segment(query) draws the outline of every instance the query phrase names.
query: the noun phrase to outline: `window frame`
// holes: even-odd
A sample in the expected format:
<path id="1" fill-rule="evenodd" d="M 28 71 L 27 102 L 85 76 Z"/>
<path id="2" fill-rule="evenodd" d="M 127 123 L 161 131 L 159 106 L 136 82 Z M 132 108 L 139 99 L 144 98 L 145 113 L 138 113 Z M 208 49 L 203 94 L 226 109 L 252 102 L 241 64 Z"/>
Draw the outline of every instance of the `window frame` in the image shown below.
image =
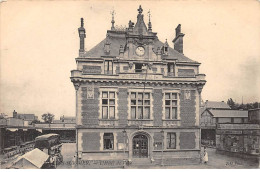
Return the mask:
<path id="1" fill-rule="evenodd" d="M 103 150 L 115 150 L 115 145 L 114 147 L 115 143 L 114 133 L 103 133 Z M 110 140 L 111 143 L 109 143 L 113 146 L 112 147 L 107 149 L 105 145 L 107 143 L 106 140 Z M 105 136 L 105 134 L 110 134 L 110 136 Z"/>
<path id="2" fill-rule="evenodd" d="M 105 59 L 104 62 L 104 74 L 112 75 L 113 73 L 113 60 L 111 59 Z M 111 70 L 110 68 L 111 66 Z"/>
<path id="3" fill-rule="evenodd" d="M 151 118 L 151 96 L 152 96 L 150 92 L 148 91 L 147 93 L 146 91 L 144 92 L 131 91 L 129 92 L 130 98 L 130 119 L 133 120 L 150 120 Z M 149 109 L 149 113 L 147 118 L 145 118 L 146 114 L 146 110 L 147 108 Z M 133 107 L 135 110 L 135 116 L 133 119 L 132 111 Z M 142 114 L 140 116 L 139 113 L 139 108 L 143 109 L 141 110 Z M 135 98 L 132 98 L 132 95 L 135 95 Z M 139 95 L 142 95 L 141 99 L 140 97 L 139 99 Z M 147 94 L 149 98 L 144 97 L 146 96 Z M 135 104 L 132 104 L 132 102 L 135 102 Z M 145 103 L 150 102 L 147 104 Z"/>
<path id="4" fill-rule="evenodd" d="M 179 91 L 174 91 L 166 90 L 164 91 L 163 92 L 163 120 L 180 120 L 180 102 Z M 170 113 L 170 117 L 168 118 L 167 119 L 166 108 L 169 108 L 170 112 L 168 113 Z M 173 118 L 173 110 L 171 109 L 175 108 L 176 109 L 175 112 L 175 118 Z M 170 98 L 166 99 L 166 94 L 170 94 Z M 176 94 L 176 98 L 172 99 L 173 94 Z M 166 104 L 166 101 L 170 102 L 170 104 Z M 176 102 L 175 106 L 174 104 L 173 106 L 173 102 Z"/>
<path id="5" fill-rule="evenodd" d="M 167 76 L 175 76 L 175 63 L 167 63 Z"/>
<path id="6" fill-rule="evenodd" d="M 177 137 L 175 136 L 177 136 L 176 132 L 167 132 L 166 137 L 166 144 L 167 144 L 166 148 L 169 149 L 176 149 L 177 146 L 176 142 L 177 144 Z M 172 135 L 174 135 L 174 147 L 171 147 L 172 143 L 171 145 L 172 139 Z M 168 135 L 170 135 L 170 140 L 169 139 Z M 170 141 L 170 145 L 169 142 Z"/>
<path id="7" fill-rule="evenodd" d="M 107 87 L 103 87 L 105 88 L 100 88 L 99 91 L 99 120 L 118 120 L 118 101 L 117 103 L 118 88 L 116 87 L 111 87 L 113 88 Z M 103 107 L 107 107 L 107 118 L 103 118 Z M 114 107 L 114 118 L 111 118 L 110 115 L 110 107 Z M 107 98 L 103 98 L 103 92 L 107 92 L 108 96 Z M 109 98 L 110 93 L 111 93 L 114 92 L 114 98 Z M 103 99 L 107 99 L 107 104 L 103 104 Z M 114 104 L 110 104 L 110 100 L 114 100 Z"/>

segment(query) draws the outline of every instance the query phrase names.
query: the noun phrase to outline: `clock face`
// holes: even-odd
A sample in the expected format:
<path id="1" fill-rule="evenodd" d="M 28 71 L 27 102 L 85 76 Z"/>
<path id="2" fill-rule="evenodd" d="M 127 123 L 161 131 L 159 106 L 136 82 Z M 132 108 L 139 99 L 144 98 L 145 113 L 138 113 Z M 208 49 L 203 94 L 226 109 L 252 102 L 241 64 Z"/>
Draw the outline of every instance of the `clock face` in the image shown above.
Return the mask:
<path id="1" fill-rule="evenodd" d="M 145 50 L 144 47 L 139 46 L 139 47 L 136 48 L 136 51 L 135 51 L 138 56 L 143 56 L 145 54 Z"/>

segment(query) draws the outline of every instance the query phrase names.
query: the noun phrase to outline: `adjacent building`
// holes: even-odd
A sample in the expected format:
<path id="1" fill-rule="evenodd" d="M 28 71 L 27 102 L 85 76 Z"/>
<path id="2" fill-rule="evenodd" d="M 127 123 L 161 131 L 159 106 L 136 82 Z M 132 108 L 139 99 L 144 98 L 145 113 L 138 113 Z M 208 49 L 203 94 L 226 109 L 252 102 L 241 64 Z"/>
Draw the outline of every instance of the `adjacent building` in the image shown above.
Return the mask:
<path id="1" fill-rule="evenodd" d="M 18 113 L 14 110 L 13 114 L 13 118 L 19 119 L 23 119 L 22 120 L 26 121 L 25 124 L 26 125 L 30 125 L 32 121 L 37 120 L 38 120 L 38 116 L 35 116 L 35 114 L 24 114 Z"/>
<path id="2" fill-rule="evenodd" d="M 240 156 L 245 157 L 245 155 L 250 155 L 256 158 L 257 160 L 257 155 L 259 158 L 260 152 L 260 125 L 258 124 L 248 123 L 246 124 L 220 124 L 217 126 L 216 135 L 216 147 L 218 151 L 222 151 L 225 153 L 230 153 L 236 156 Z"/>
<path id="3" fill-rule="evenodd" d="M 207 101 L 206 100 L 204 109 L 201 114 L 201 118 L 200 122 L 201 128 L 201 138 L 202 144 L 211 146 L 215 146 L 216 142 L 216 132 L 217 124 L 233 123 L 237 124 L 238 123 L 247 123 L 248 121 L 248 111 L 242 110 L 232 110 L 224 101 L 220 102 L 211 101 Z"/>
<path id="4" fill-rule="evenodd" d="M 259 119 L 260 114 L 260 110 L 259 108 L 257 109 L 253 109 L 249 110 L 248 117 L 248 123 L 240 124 L 221 124 L 217 125 L 216 138 L 216 146 L 218 151 L 224 151 L 224 152 L 233 154 L 237 156 L 241 155 L 241 156 L 245 157 L 245 155 L 248 155 L 248 157 L 254 157 L 256 158 L 260 156 L 260 117 Z"/>
<path id="5" fill-rule="evenodd" d="M 80 44 L 79 55 L 76 59 L 77 68 L 71 71 L 71 81 L 74 85 L 76 94 L 76 111 L 77 155 L 80 160 L 126 160 L 131 163 L 133 163 L 147 160 L 146 164 L 160 164 L 171 165 L 180 163 L 199 163 L 200 159 L 200 116 L 199 112 L 201 97 L 201 91 L 206 82 L 205 75 L 199 73 L 199 69 L 200 63 L 190 59 L 183 54 L 183 39 L 184 35 L 181 31 L 181 25 L 177 26 L 173 43 L 175 48 L 171 48 L 167 41 L 162 42 L 157 38 L 157 33 L 152 31 L 152 25 L 149 15 L 148 27 L 144 20 L 143 10 L 140 5 L 138 12 L 136 24 L 130 20 L 127 28 L 118 28 L 114 26 L 115 21 L 112 15 L 112 25 L 111 29 L 107 30 L 106 38 L 90 50 L 85 53 L 84 42 L 86 37 L 83 19 L 81 19 L 81 26 L 78 30 L 80 39 Z"/>
<path id="6" fill-rule="evenodd" d="M 260 108 L 256 108 L 258 109 L 250 109 L 249 112 L 248 116 L 248 120 L 250 123 L 259 124 L 260 124 Z"/>

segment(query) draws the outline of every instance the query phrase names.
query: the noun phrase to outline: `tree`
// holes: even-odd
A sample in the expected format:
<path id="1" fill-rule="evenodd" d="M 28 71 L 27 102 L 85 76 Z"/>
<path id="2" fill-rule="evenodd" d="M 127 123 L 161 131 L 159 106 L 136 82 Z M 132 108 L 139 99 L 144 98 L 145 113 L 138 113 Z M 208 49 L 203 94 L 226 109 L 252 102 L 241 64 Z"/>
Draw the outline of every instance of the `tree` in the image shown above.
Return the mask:
<path id="1" fill-rule="evenodd" d="M 260 102 L 255 102 L 254 104 L 253 102 L 253 106 L 252 104 L 253 108 L 260 108 Z"/>
<path id="2" fill-rule="evenodd" d="M 241 104 L 235 103 L 231 97 L 230 99 L 228 99 L 227 103 L 231 108 L 232 109 L 236 110 L 241 109 L 246 110 L 255 109 L 260 107 L 260 103 L 258 102 L 243 104 L 243 103 Z"/>
<path id="3" fill-rule="evenodd" d="M 235 103 L 231 97 L 229 100 L 228 98 L 227 104 L 229 105 L 231 109 L 235 109 L 236 104 Z"/>
<path id="4" fill-rule="evenodd" d="M 0 119 L 3 119 L 7 117 L 8 116 L 4 113 L 1 113 L 0 115 Z"/>
<path id="5" fill-rule="evenodd" d="M 50 113 L 46 113 L 42 115 L 42 119 L 43 119 L 45 123 L 51 123 L 53 121 L 54 117 L 54 115 Z"/>

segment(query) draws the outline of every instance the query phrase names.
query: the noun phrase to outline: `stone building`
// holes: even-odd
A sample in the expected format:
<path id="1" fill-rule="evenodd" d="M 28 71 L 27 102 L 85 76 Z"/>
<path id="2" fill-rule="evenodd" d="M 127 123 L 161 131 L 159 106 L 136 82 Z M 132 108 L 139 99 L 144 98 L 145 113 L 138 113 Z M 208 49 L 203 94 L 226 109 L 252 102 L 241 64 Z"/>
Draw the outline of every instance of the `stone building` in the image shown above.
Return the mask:
<path id="1" fill-rule="evenodd" d="M 175 38 L 173 39 L 174 49 L 170 47 L 167 41 L 163 42 L 159 41 L 157 33 L 152 31 L 152 26 L 149 15 L 148 28 L 144 21 L 143 8 L 139 6 L 136 24 L 129 20 L 128 28 L 118 28 L 114 26 L 114 17 L 112 13 L 112 25 L 110 30 L 107 30 L 106 38 L 87 52 L 86 53 L 84 48 L 85 34 L 83 19 L 81 19 L 81 26 L 78 30 L 80 39 L 79 57 L 76 58 L 77 69 L 71 71 L 71 81 L 74 84 L 76 93 L 76 115 L 77 153 L 79 160 L 125 160 L 133 164 L 140 162 L 148 164 L 159 164 L 198 163 L 200 159 L 200 132 L 199 121 L 200 117 L 199 110 L 202 89 L 206 82 L 204 74 L 199 74 L 199 69 L 200 63 L 192 60 L 183 54 L 183 39 L 184 35 L 181 31 L 181 25 L 177 25 Z"/>
<path id="2" fill-rule="evenodd" d="M 13 114 L 13 118 L 20 119 L 25 120 L 23 121 L 28 121 L 28 122 L 30 125 L 32 121 L 37 120 L 38 120 L 38 116 L 35 116 L 35 114 L 25 114 L 17 113 L 14 109 Z"/>

